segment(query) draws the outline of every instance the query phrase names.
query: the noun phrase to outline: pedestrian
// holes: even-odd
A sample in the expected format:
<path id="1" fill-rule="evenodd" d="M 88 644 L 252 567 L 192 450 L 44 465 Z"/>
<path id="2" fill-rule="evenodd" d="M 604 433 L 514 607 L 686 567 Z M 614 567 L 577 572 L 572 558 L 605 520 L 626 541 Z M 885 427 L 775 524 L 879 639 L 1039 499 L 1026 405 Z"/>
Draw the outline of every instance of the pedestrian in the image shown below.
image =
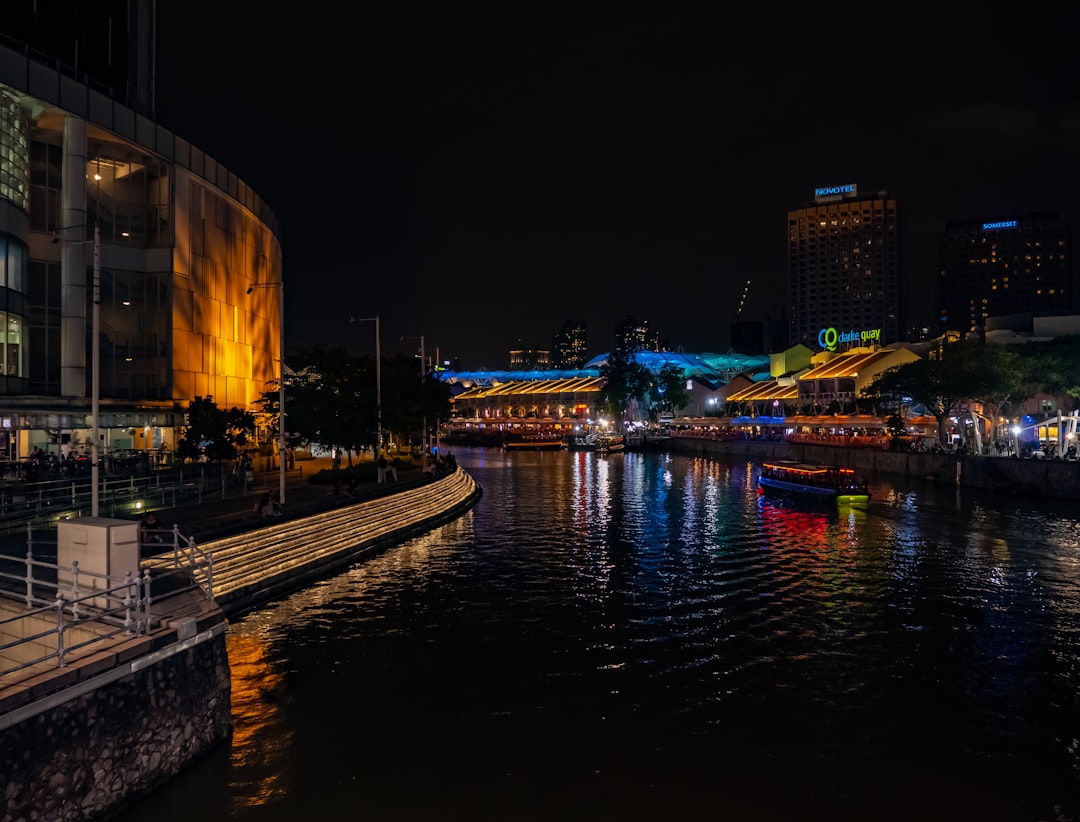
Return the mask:
<path id="1" fill-rule="evenodd" d="M 163 543 L 163 523 L 157 518 L 155 513 L 151 510 L 141 521 L 139 527 L 139 538 L 140 544 L 159 543 Z"/>
<path id="2" fill-rule="evenodd" d="M 389 464 L 384 455 L 380 455 L 377 461 L 377 482 L 382 485 L 386 480 L 386 472 Z"/>
<path id="3" fill-rule="evenodd" d="M 275 510 L 272 498 L 269 490 L 265 490 L 261 496 L 256 506 L 257 510 L 261 515 L 264 518 L 274 515 Z"/>

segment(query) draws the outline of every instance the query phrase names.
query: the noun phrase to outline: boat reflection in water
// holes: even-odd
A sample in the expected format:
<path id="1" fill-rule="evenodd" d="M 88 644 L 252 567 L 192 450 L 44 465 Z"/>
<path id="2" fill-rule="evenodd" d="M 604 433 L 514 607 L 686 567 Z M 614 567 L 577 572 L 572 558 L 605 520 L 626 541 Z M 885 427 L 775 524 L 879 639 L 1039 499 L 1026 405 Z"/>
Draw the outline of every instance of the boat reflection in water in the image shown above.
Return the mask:
<path id="1" fill-rule="evenodd" d="M 866 481 L 856 475 L 853 469 L 834 466 L 818 465 L 782 460 L 764 463 L 758 476 L 758 486 L 763 491 L 794 495 L 804 498 L 848 504 L 866 504 L 869 500 L 869 493 Z"/>

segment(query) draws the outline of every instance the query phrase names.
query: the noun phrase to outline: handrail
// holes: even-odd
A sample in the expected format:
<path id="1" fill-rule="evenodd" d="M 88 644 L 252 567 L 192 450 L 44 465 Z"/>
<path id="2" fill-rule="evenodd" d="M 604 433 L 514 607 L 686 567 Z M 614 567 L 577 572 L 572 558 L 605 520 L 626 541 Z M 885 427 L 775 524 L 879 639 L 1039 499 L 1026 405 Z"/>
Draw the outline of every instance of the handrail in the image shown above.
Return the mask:
<path id="1" fill-rule="evenodd" d="M 80 571 L 76 561 L 68 568 L 35 560 L 34 566 L 55 568 L 58 573 L 69 569 L 73 578 L 70 593 L 66 596 L 59 583 L 52 585 L 55 589 L 52 600 L 33 596 L 37 604 L 0 620 L 0 636 L 18 637 L 0 645 L 0 676 L 54 660 L 56 668 L 64 667 L 70 653 L 111 640 L 122 634 L 137 636 L 148 634 L 150 627 L 150 572 L 139 575 L 128 570 L 123 578 L 116 578 L 94 572 Z M 52 648 L 49 652 L 30 657 L 17 658 L 9 652 L 42 645 Z M 82 576 L 116 583 L 100 589 L 91 586 L 86 591 L 79 581 Z M 46 624 L 48 614 L 55 614 L 55 625 L 36 631 L 25 625 Z M 47 588 L 51 584 L 39 579 L 35 583 Z M 9 592 L 0 590 L 0 596 L 11 597 Z M 73 643 L 68 641 L 69 635 L 77 638 Z M 10 574 L 2 573 L 0 577 L 13 578 Z"/>
<path id="2" fill-rule="evenodd" d="M 173 552 L 141 561 L 139 569 L 126 572 L 122 578 L 82 569 L 77 561 L 65 566 L 35 557 L 34 549 L 42 544 L 40 537 L 35 544 L 33 528 L 27 527 L 27 549 L 24 557 L 0 554 L 0 611 L 11 612 L 2 603 L 19 602 L 20 611 L 0 618 L 0 676 L 54 660 L 56 667 L 64 667 L 70 654 L 124 634 L 139 636 L 149 633 L 152 620 L 151 607 L 196 589 L 209 600 L 213 599 L 213 558 L 175 526 L 167 531 L 172 534 Z M 151 594 L 151 581 L 153 569 L 187 574 L 191 583 Z M 37 648 L 47 646 L 47 653 L 26 652 L 26 647 Z M 21 566 L 23 570 L 19 573 L 9 570 Z"/>

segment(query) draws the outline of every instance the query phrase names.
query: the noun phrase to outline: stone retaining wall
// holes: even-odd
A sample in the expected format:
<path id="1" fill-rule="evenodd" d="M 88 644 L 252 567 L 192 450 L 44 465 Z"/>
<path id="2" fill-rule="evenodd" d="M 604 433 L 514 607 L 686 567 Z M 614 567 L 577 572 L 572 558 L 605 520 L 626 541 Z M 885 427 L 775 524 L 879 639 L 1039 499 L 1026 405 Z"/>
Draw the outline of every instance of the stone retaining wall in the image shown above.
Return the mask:
<path id="1" fill-rule="evenodd" d="M 133 665 L 134 671 L 64 701 L 53 700 L 53 706 L 0 731 L 0 773 L 5 779 L 1 820 L 49 820 L 53 822 L 84 822 L 104 818 L 172 777 L 227 738 L 231 732 L 230 676 L 223 629 L 206 640 L 144 667 Z"/>
<path id="2" fill-rule="evenodd" d="M 721 440 L 675 437 L 664 441 L 662 447 L 674 453 L 704 456 L 743 456 L 756 461 L 771 459 L 792 459 L 811 463 L 849 466 L 869 476 L 878 472 L 957 485 L 966 488 L 1076 500 L 1080 498 L 1080 461 L 1020 459 L 1006 457 L 936 454 L 834 446 L 783 441 Z"/>

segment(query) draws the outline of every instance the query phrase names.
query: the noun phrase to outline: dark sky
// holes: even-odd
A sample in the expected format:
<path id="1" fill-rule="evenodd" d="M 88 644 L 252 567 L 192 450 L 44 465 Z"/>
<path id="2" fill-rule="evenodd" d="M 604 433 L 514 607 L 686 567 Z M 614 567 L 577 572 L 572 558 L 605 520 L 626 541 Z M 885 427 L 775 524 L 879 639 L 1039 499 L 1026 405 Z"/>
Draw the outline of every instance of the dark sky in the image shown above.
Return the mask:
<path id="1" fill-rule="evenodd" d="M 157 116 L 238 174 L 267 201 L 283 223 L 288 347 L 323 343 L 371 352 L 373 324 L 349 326 L 349 316 L 381 315 L 383 352 L 416 350 L 400 337 L 424 335 L 427 349 L 470 368 L 504 368 L 511 346 L 549 347 L 552 335 L 567 318 L 587 321 L 590 355 L 609 350 L 616 321 L 631 313 L 646 320 L 672 344 L 690 351 L 725 351 L 740 295 L 751 281 L 742 319 L 778 316 L 785 310 L 785 213 L 808 204 L 816 186 L 857 182 L 862 193 L 888 189 L 907 219 L 906 268 L 914 321 L 934 317 L 935 241 L 946 220 L 1056 210 L 1076 225 L 1080 158 L 1080 73 L 1076 60 L 1077 11 L 993 13 L 988 5 L 918 14 L 902 6 L 854 7 L 849 17 L 814 4 L 799 14 L 772 3 L 726 13 L 683 11 L 673 3 L 589 11 L 531 13 L 513 4 L 473 12 L 423 11 L 423 5 L 194 1 L 159 4 Z"/>

